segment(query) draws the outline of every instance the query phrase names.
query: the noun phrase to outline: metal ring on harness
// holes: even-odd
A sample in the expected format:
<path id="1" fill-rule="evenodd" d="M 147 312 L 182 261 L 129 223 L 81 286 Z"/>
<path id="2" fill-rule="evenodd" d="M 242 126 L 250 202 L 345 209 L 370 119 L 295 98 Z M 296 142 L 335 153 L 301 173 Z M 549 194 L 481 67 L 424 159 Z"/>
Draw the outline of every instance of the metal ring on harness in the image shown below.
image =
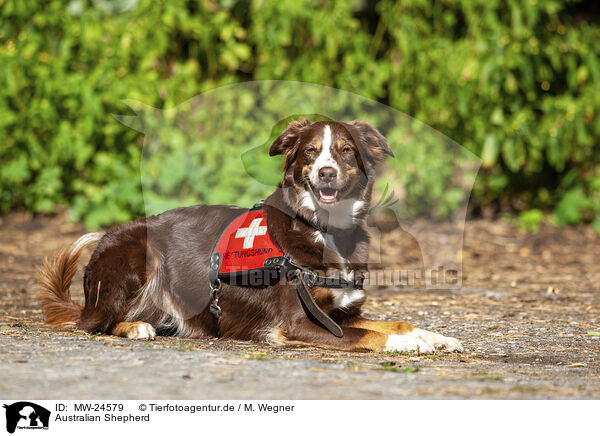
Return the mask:
<path id="1" fill-rule="evenodd" d="M 222 310 L 218 303 L 219 292 L 220 292 L 222 285 L 221 281 L 218 277 L 214 283 L 210 283 L 210 305 L 209 309 L 211 314 L 217 318 L 218 321 L 222 315 Z"/>
<path id="2" fill-rule="evenodd" d="M 314 287 L 317 281 L 318 276 L 315 272 L 309 269 L 302 269 L 299 275 L 307 286 L 310 288 Z"/>

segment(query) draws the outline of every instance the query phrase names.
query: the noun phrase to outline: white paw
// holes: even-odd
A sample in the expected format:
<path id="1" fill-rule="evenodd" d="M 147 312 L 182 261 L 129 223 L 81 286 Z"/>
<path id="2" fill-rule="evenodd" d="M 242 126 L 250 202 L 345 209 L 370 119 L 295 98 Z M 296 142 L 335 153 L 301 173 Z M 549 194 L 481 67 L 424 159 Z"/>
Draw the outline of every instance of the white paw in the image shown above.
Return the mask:
<path id="1" fill-rule="evenodd" d="M 127 329 L 126 337 L 130 339 L 141 339 L 154 340 L 156 335 L 155 329 L 149 323 L 141 322 L 132 323 L 131 327 Z"/>
<path id="2" fill-rule="evenodd" d="M 389 335 L 386 345 L 385 351 L 416 351 L 420 353 L 432 353 L 437 349 L 442 349 L 447 352 L 454 352 L 452 351 L 462 352 L 463 348 L 461 344 L 457 339 L 439 334 L 416 328 L 409 333 L 400 335 Z"/>

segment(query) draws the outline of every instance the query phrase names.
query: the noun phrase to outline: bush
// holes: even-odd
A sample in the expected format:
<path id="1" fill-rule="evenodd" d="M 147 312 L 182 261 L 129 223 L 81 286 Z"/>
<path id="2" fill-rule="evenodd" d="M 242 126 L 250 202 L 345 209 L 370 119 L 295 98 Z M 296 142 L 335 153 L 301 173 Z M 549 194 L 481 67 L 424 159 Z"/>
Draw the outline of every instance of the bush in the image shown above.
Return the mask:
<path id="1" fill-rule="evenodd" d="M 300 80 L 345 89 L 390 105 L 435 128 L 482 157 L 483 163 L 471 200 L 475 210 L 493 207 L 500 211 L 520 212 L 532 209 L 552 213 L 555 223 L 568 225 L 591 220 L 600 229 L 599 112 L 600 108 L 599 17 L 591 2 L 556 1 L 497 2 L 484 0 L 427 2 L 422 0 L 369 2 L 336 0 L 332 2 L 262 1 L 166 1 L 0 0 L 0 138 L 0 211 L 20 207 L 48 213 L 57 205 L 69 205 L 74 218 L 94 227 L 144 214 L 139 166 L 143 136 L 115 120 L 111 115 L 129 113 L 123 99 L 135 99 L 160 109 L 172 107 L 210 88 L 247 80 L 270 79 Z M 453 212 L 461 192 L 445 192 L 437 174 L 414 165 L 404 180 L 412 199 L 437 195 L 445 206 L 434 212 L 442 215 Z M 217 183 L 190 199 L 212 198 L 233 164 L 228 161 L 214 165 Z M 413 200 L 410 210 L 415 213 L 430 213 Z M 525 223 L 540 215 L 536 212 L 525 217 Z M 247 199 L 263 193 L 247 192 Z"/>
<path id="2" fill-rule="evenodd" d="M 598 11 L 589 10 L 589 4 L 564 1 L 526 2 L 491 2 L 483 1 L 434 3 L 414 1 L 400 5 L 385 2 L 379 5 L 379 11 L 391 37 L 389 58 L 400 60 L 391 64 L 389 98 L 392 105 L 416 116 L 454 139 L 482 157 L 484 167 L 472 196 L 478 206 L 495 205 L 499 210 L 518 211 L 530 209 L 555 210 L 555 223 L 574 224 L 582 220 L 589 221 L 600 214 L 600 192 L 598 188 L 600 123 L 596 121 L 600 108 L 600 47 L 594 43 L 600 36 L 600 28 L 597 24 Z"/>

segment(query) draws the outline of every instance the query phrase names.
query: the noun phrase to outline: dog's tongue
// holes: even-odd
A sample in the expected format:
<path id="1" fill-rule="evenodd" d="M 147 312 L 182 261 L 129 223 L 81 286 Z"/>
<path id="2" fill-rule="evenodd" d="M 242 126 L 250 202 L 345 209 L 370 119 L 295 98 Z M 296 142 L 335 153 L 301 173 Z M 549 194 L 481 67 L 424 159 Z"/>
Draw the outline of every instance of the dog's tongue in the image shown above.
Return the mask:
<path id="1" fill-rule="evenodd" d="M 335 201 L 336 199 L 337 191 L 333 189 L 328 189 L 327 188 L 319 190 L 320 197 L 320 201 L 324 203 L 331 203 Z"/>

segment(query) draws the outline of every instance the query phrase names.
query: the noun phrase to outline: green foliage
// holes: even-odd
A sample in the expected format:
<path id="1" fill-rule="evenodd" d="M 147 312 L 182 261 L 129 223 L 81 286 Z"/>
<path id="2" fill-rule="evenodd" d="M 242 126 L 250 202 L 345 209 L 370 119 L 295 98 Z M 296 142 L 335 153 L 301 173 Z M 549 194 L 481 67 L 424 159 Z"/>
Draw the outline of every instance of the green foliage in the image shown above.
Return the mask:
<path id="1" fill-rule="evenodd" d="M 537 232 L 541 223 L 546 219 L 545 215 L 540 209 L 532 209 L 521 212 L 516 220 L 516 223 L 522 230 L 532 232 Z"/>
<path id="2" fill-rule="evenodd" d="M 547 213 L 560 226 L 592 221 L 600 231 L 600 124 L 597 117 L 600 111 L 600 18 L 590 3 L 567 0 L 454 1 L 392 0 L 373 2 L 335 0 L 331 2 L 282 0 L 276 2 L 235 0 L 219 2 L 200 0 L 182 1 L 0 0 L 0 212 L 19 207 L 50 213 L 56 205 L 69 205 L 73 216 L 92 228 L 144 214 L 144 201 L 152 203 L 153 211 L 198 201 L 248 204 L 268 191 L 271 183 L 251 184 L 238 175 L 241 153 L 268 141 L 269 131 L 252 143 L 224 137 L 207 150 L 190 131 L 173 138 L 171 126 L 157 126 L 157 136 L 199 151 L 180 173 L 182 155 L 163 156 L 157 168 L 147 167 L 158 175 L 156 198 L 142 198 L 140 164 L 144 135 L 118 122 L 111 114 L 132 114 L 123 100 L 132 99 L 160 109 L 172 108 L 206 90 L 241 81 L 265 79 L 297 80 L 341 88 L 390 105 L 439 130 L 482 158 L 483 165 L 470 202 L 479 207 L 495 206 L 519 214 L 525 228 L 534 228 Z M 447 183 L 456 176 L 440 155 L 445 147 L 415 127 L 409 134 L 412 143 L 422 142 L 423 147 L 408 147 L 406 153 L 391 163 L 404 187 L 406 211 L 415 214 L 433 213 L 442 216 L 454 212 L 465 198 L 465 190 Z M 406 140 L 405 132 L 391 131 L 389 138 L 396 144 Z M 259 161 L 270 168 L 280 163 L 264 157 Z M 254 101 L 233 103 L 247 109 Z M 265 122 L 245 117 L 242 122 Z"/>
<path id="3" fill-rule="evenodd" d="M 594 180 L 600 158 L 600 124 L 597 119 L 600 108 L 600 47 L 594 43 L 600 36 L 600 26 L 583 18 L 588 12 L 583 5 L 570 1 L 448 2 L 382 2 L 378 8 L 392 38 L 389 48 L 399 61 L 393 62 L 389 79 L 390 103 L 435 127 L 482 157 L 483 165 L 472 199 L 481 206 L 495 203 L 510 211 L 521 211 L 531 208 L 549 211 L 556 207 L 555 221 L 560 224 L 571 224 L 597 216 L 600 190 Z M 534 211 L 521 217 L 529 223 L 540 218 L 540 213 Z"/>
<path id="4" fill-rule="evenodd" d="M 582 187 L 577 187 L 568 191 L 567 191 L 557 204 L 554 214 L 554 220 L 557 225 L 574 225 L 582 221 L 583 215 L 589 212 L 590 213 L 595 211 L 597 204 L 585 196 Z"/>

